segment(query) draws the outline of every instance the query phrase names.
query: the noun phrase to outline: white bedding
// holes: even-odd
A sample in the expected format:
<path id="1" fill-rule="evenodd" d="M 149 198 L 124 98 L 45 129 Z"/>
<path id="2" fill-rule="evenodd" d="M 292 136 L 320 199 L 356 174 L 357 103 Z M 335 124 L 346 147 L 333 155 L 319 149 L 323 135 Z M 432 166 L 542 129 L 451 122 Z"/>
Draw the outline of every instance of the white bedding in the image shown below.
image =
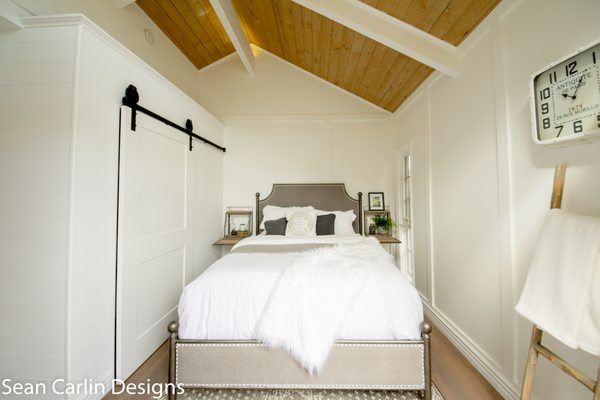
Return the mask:
<path id="1" fill-rule="evenodd" d="M 260 252 L 260 246 L 320 243 L 326 244 L 357 243 L 366 240 L 361 235 L 341 236 L 292 237 L 259 235 L 242 240 L 232 250 L 253 247 L 259 251 L 250 253 L 230 253 L 216 262 L 185 288 L 179 303 L 179 314 L 180 322 L 179 337 L 183 339 L 255 339 L 255 327 L 282 272 L 299 257 L 300 252 Z M 337 334 L 337 339 L 375 340 L 392 339 L 420 339 L 419 325 L 423 318 L 422 306 L 417 291 L 402 275 L 393 263 L 389 262 L 387 268 L 381 268 L 376 279 L 369 279 L 352 305 Z"/>

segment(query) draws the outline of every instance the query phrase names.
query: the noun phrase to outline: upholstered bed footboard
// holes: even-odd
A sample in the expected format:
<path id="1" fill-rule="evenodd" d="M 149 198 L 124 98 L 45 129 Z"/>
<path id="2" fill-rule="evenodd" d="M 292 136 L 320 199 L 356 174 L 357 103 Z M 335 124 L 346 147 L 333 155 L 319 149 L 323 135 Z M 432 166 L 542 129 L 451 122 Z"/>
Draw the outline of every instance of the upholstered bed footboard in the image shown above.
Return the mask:
<path id="1" fill-rule="evenodd" d="M 169 325 L 170 337 L 170 357 L 169 382 L 184 388 L 304 388 L 329 389 L 409 390 L 423 390 L 427 400 L 431 398 L 429 339 L 430 327 L 427 323 L 421 326 L 422 339 L 409 341 L 339 341 L 333 348 L 325 368 L 321 374 L 311 376 L 286 352 L 272 349 L 254 341 L 183 340 L 177 338 L 178 323 L 174 322 Z M 170 399 L 177 398 L 175 393 Z"/>

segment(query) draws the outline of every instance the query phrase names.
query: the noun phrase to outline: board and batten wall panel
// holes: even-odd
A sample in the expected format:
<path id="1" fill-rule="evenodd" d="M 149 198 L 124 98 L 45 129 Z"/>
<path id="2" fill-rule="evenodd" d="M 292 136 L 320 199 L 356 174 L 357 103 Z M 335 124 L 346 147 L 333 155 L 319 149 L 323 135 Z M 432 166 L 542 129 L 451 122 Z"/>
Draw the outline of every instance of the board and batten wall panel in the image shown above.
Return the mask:
<path id="1" fill-rule="evenodd" d="M 339 182 L 346 184 L 346 191 L 355 199 L 362 190 L 364 202 L 367 206 L 367 192 L 372 191 L 384 191 L 386 196 L 386 204 L 391 204 L 393 196 L 390 190 L 393 153 L 393 123 L 391 119 L 374 117 L 367 119 L 344 117 L 305 116 L 307 117 L 231 120 L 226 120 L 225 135 L 228 151 L 225 157 L 224 176 L 224 206 L 254 206 L 255 192 L 260 192 L 262 199 L 270 193 L 273 183 L 306 183 Z"/>
<path id="2" fill-rule="evenodd" d="M 540 230 L 549 205 L 552 188 L 554 166 L 559 163 L 567 163 L 567 169 L 562 208 L 572 212 L 600 216 L 600 139 L 587 143 L 573 143 L 567 146 L 545 147 L 534 144 L 530 136 L 529 83 L 531 75 L 550 63 L 600 38 L 600 25 L 597 18 L 600 13 L 600 2 L 594 0 L 560 1 L 529 0 L 520 1 L 503 15 L 499 27 L 502 48 L 504 80 L 506 84 L 506 113 L 510 163 L 510 184 L 513 242 L 513 260 L 515 303 L 522 290 Z M 533 393 L 540 399 L 556 400 L 561 399 L 585 400 L 591 398 L 591 393 L 580 384 L 546 361 L 539 361 Z M 597 378 L 599 359 L 583 351 L 571 349 L 561 344 L 546 333 L 544 343 L 593 378 Z M 520 383 L 525 365 L 532 323 L 515 314 L 515 344 L 516 379 Z M 535 14 L 536 18 L 524 18 Z"/>
<path id="3" fill-rule="evenodd" d="M 65 337 L 66 297 L 65 284 L 68 244 L 68 212 L 73 90 L 73 67 L 76 43 L 76 27 L 48 28 L 43 35 L 28 30 L 6 31 L 0 32 L 0 322 L 0 376 L 23 381 L 49 382 L 65 374 Z M 50 393 L 43 398 L 53 398 Z"/>
<path id="4" fill-rule="evenodd" d="M 414 191 L 414 205 L 427 204 L 425 224 L 414 223 L 416 251 L 415 256 L 416 282 L 435 321 L 506 399 L 518 399 L 531 332 L 531 323 L 518 315 L 514 310 L 526 278 L 538 235 L 549 206 L 554 166 L 562 161 L 568 163 L 563 209 L 600 216 L 600 141 L 557 147 L 544 147 L 534 144 L 531 135 L 529 100 L 529 84 L 532 74 L 551 62 L 600 37 L 600 29 L 596 16 L 600 14 L 600 2 L 588 0 L 579 0 L 567 3 L 557 0 L 511 0 L 502 2 L 460 47 L 459 75 L 454 80 L 434 73 L 397 113 L 397 144 L 413 143 L 414 185 L 427 188 Z M 545 360 L 541 360 L 536 371 L 534 394 L 538 400 L 589 399 L 591 393 Z M 570 349 L 546 334 L 543 342 L 593 378 L 597 375 L 598 359 L 584 352 Z"/>
<path id="5" fill-rule="evenodd" d="M 193 120 L 195 132 L 217 143 L 223 142 L 223 125 L 194 101 L 83 16 L 64 16 L 53 18 L 27 18 L 24 22 L 26 29 L 0 33 L 0 203 L 0 335 L 0 376 L 48 384 L 54 379 L 65 378 L 74 383 L 89 382 L 110 384 L 114 371 L 114 323 L 119 109 L 124 90 L 131 83 L 138 87 L 143 105 L 182 125 L 188 117 Z M 221 227 L 223 153 L 195 140 L 193 154 L 193 203 L 191 211 L 195 245 L 185 283 L 189 282 L 219 256 L 211 244 Z M 103 393 L 82 393 L 68 397 L 99 399 Z M 49 390 L 42 398 L 53 398 Z"/>
<path id="6" fill-rule="evenodd" d="M 76 108 L 76 139 L 74 145 L 74 167 L 72 179 L 71 228 L 73 233 L 71 242 L 70 297 L 68 313 L 69 329 L 67 334 L 69 346 L 82 351 L 70 352 L 67 362 L 68 374 L 73 381 L 80 382 L 91 376 L 106 381 L 112 378 L 113 371 L 114 327 L 114 305 L 116 234 L 119 104 L 126 88 L 130 83 L 137 87 L 141 105 L 183 126 L 188 118 L 194 122 L 194 132 L 216 143 L 222 143 L 222 124 L 193 100 L 90 22 L 84 20 L 81 26 L 81 41 L 79 57 Z M 189 154 L 193 168 L 189 175 L 193 181 L 188 221 L 194 236 L 194 250 L 187 261 L 190 268 L 183 279 L 185 285 L 219 257 L 212 245 L 215 235 L 219 233 L 222 221 L 219 213 L 222 200 L 222 162 L 224 153 L 195 140 L 193 151 Z M 173 211 L 164 209 L 166 215 Z M 215 203 L 220 205 L 210 209 Z"/>
<path id="7" fill-rule="evenodd" d="M 442 78 L 429 89 L 431 112 L 431 188 L 432 237 L 433 277 L 444 284 L 434 286 L 432 304 L 470 336 L 477 337 L 482 352 L 491 360 L 501 360 L 501 340 L 500 331 L 501 311 L 500 304 L 497 300 L 500 296 L 500 268 L 498 250 L 498 230 L 499 222 L 495 124 L 493 99 L 487 94 L 493 92 L 492 66 L 492 56 L 489 37 L 483 37 L 479 45 L 464 54 L 460 64 L 461 73 L 456 79 Z"/>

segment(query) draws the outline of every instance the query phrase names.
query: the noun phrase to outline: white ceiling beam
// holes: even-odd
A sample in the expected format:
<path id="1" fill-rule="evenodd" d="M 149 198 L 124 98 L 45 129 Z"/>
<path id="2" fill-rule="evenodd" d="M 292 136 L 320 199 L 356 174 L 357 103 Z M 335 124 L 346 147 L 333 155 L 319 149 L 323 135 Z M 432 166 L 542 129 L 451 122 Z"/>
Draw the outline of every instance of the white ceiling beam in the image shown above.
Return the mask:
<path id="1" fill-rule="evenodd" d="M 457 54 L 456 47 L 387 14 L 356 0 L 292 0 L 298 4 L 337 22 L 378 42 L 429 66 L 434 69 L 452 77 L 457 77 Z"/>
<path id="2" fill-rule="evenodd" d="M 32 16 L 29 12 L 17 4 L 10 0 L 0 0 L 0 30 L 11 30 L 24 28 L 20 20 L 21 17 Z"/>
<path id="3" fill-rule="evenodd" d="M 130 5 L 131 4 L 135 3 L 135 0 L 113 0 L 113 4 L 118 8 L 124 8 Z"/>
<path id="4" fill-rule="evenodd" d="M 229 37 L 247 72 L 252 76 L 254 75 L 254 56 L 234 8 L 230 0 L 209 0 Z"/>

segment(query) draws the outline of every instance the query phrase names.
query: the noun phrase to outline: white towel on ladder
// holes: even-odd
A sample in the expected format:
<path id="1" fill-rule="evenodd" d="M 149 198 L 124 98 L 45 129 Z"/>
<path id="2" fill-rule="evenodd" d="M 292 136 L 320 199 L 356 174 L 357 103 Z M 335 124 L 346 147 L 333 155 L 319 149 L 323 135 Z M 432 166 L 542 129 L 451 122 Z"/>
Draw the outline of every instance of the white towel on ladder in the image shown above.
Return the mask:
<path id="1" fill-rule="evenodd" d="M 516 309 L 522 315 L 569 347 L 582 349 L 594 355 L 600 355 L 600 218 L 573 214 L 557 209 L 552 209 L 546 217 L 525 285 Z"/>

